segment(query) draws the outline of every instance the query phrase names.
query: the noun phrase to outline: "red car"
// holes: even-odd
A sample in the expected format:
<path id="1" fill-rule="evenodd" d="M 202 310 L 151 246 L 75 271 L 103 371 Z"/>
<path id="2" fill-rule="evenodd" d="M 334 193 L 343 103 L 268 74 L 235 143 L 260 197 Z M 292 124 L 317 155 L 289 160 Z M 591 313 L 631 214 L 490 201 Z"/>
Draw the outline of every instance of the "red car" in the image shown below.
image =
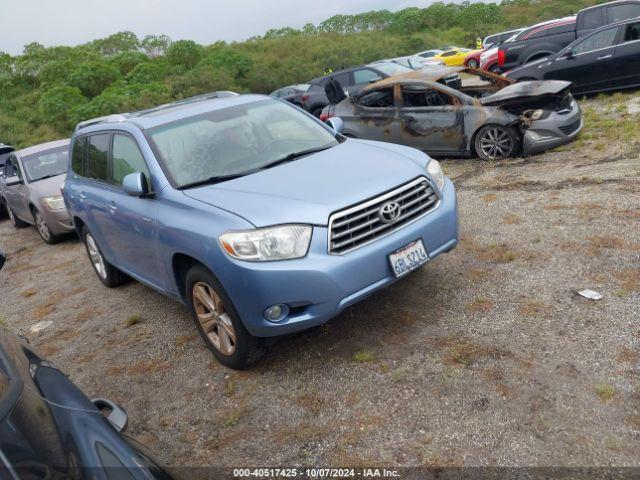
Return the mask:
<path id="1" fill-rule="evenodd" d="M 465 59 L 464 62 L 464 66 L 470 68 L 479 68 L 480 66 L 480 57 L 485 51 L 484 49 L 480 49 L 470 53 Z"/>
<path id="2" fill-rule="evenodd" d="M 496 47 L 485 51 L 481 54 L 480 61 L 480 67 L 481 69 L 495 73 L 499 73 L 500 71 L 499 61 L 498 54 L 499 49 Z"/>

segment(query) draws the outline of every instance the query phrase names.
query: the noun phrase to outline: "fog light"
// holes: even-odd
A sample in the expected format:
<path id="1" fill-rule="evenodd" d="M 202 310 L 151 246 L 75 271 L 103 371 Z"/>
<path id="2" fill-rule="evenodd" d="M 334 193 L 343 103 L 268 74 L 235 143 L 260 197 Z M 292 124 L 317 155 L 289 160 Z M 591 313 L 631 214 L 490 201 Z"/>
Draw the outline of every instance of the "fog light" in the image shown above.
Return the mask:
<path id="1" fill-rule="evenodd" d="M 279 305 L 274 305 L 267 308 L 264 312 L 264 316 L 268 321 L 273 322 L 279 322 L 283 320 L 289 313 L 289 309 L 286 305 L 282 305 L 278 304 Z"/>

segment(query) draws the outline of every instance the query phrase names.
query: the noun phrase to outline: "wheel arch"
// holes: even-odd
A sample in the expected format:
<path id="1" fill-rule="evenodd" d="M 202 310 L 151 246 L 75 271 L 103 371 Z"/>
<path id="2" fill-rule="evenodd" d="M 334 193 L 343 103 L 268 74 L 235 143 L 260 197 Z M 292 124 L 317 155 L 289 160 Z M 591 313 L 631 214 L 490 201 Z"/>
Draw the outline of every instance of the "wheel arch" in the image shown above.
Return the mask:
<path id="1" fill-rule="evenodd" d="M 215 275 L 207 265 L 202 261 L 191 255 L 179 252 L 173 254 L 171 264 L 172 272 L 178 293 L 183 300 L 187 300 L 186 287 L 186 283 L 185 283 L 187 274 L 192 267 L 199 265 L 208 270 L 215 278 Z"/>

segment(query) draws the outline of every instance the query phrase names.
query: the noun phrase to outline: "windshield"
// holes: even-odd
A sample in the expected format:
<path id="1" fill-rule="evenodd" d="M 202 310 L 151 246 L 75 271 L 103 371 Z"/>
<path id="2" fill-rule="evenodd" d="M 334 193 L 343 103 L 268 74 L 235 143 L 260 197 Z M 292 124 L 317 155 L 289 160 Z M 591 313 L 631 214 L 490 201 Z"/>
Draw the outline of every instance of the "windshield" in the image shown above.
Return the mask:
<path id="1" fill-rule="evenodd" d="M 26 156 L 21 159 L 28 181 L 32 182 L 67 173 L 68 157 L 68 146 L 63 146 Z"/>
<path id="2" fill-rule="evenodd" d="M 376 63 L 374 67 L 378 70 L 390 76 L 404 73 L 413 71 L 412 69 L 396 63 L 386 62 L 382 62 L 380 63 Z"/>
<path id="3" fill-rule="evenodd" d="M 248 174 L 301 152 L 332 147 L 339 144 L 334 135 L 315 120 L 289 105 L 277 100 L 267 99 L 213 111 L 160 126 L 146 131 L 168 174 L 179 188 L 213 179 Z"/>

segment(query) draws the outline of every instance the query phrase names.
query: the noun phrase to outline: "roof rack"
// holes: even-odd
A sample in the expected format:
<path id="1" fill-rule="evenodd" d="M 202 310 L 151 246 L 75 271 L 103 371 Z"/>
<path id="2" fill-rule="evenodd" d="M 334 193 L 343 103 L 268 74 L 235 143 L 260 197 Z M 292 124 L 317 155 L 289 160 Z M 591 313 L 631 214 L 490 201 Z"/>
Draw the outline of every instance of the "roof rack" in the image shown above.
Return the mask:
<path id="1" fill-rule="evenodd" d="M 126 114 L 113 114 L 99 117 L 80 122 L 76 125 L 75 130 L 86 127 L 92 125 L 103 123 L 110 123 L 123 122 L 127 119 Z"/>

